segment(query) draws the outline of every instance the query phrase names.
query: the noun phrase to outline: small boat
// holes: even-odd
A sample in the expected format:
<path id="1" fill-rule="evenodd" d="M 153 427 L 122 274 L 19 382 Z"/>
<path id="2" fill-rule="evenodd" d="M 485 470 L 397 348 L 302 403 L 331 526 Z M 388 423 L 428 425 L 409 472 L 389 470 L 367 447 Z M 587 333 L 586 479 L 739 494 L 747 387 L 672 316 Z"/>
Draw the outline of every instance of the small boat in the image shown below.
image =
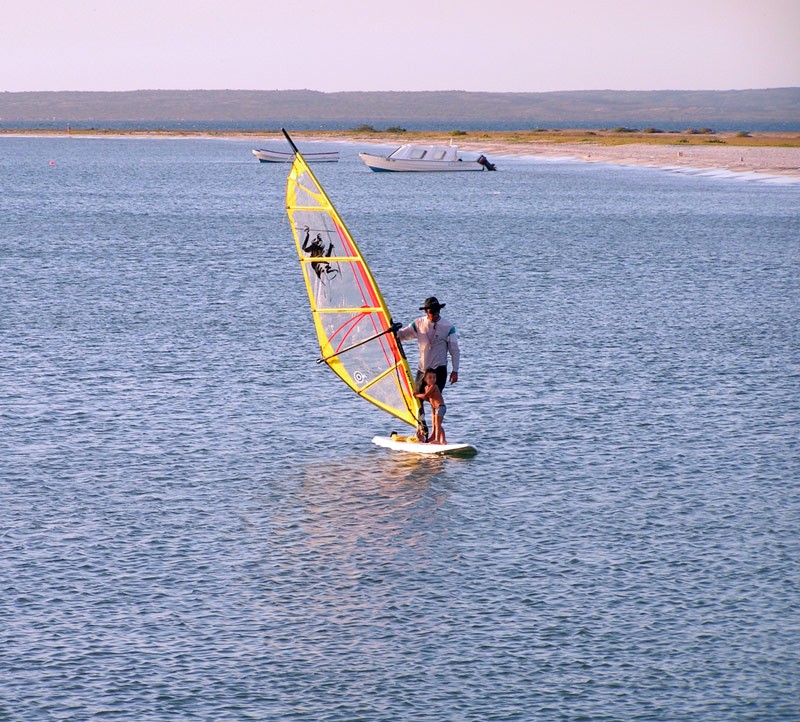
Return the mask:
<path id="1" fill-rule="evenodd" d="M 389 309 L 359 248 L 330 199 L 284 130 L 285 136 L 296 153 L 286 184 L 286 208 L 317 334 L 320 354 L 317 364 L 325 364 L 357 395 L 413 429 L 407 437 L 394 434 L 372 438 L 374 444 L 408 453 L 470 456 L 478 452 L 469 444 L 427 444 L 419 439 L 425 432 L 421 401 L 416 397 L 409 365 L 397 333 L 403 324 L 393 322 Z M 319 393 L 319 382 L 312 382 L 309 393 Z M 336 432 L 332 430 L 332 443 L 336 444 Z"/>
<path id="2" fill-rule="evenodd" d="M 458 148 L 454 145 L 442 146 L 427 146 L 406 144 L 398 148 L 387 156 L 378 156 L 367 153 L 358 153 L 361 159 L 373 172 L 408 172 L 413 171 L 428 172 L 482 171 L 487 170 L 492 171 L 496 170 L 495 165 L 489 162 L 485 156 L 481 155 L 475 160 L 464 160 L 458 152 Z"/>
<path id="3" fill-rule="evenodd" d="M 267 149 L 253 149 L 252 153 L 261 163 L 290 163 L 294 162 L 295 152 L 286 152 Z M 304 156 L 308 162 L 337 162 L 339 159 L 339 151 L 327 151 L 329 152 L 304 153 Z"/>

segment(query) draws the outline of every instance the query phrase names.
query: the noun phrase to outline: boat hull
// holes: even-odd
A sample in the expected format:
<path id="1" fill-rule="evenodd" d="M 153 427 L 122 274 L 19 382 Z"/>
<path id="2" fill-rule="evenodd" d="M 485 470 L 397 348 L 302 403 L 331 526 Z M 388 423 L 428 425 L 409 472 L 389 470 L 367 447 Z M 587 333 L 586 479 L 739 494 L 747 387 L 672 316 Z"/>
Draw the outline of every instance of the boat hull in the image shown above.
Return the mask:
<path id="1" fill-rule="evenodd" d="M 251 153 L 262 163 L 292 163 L 294 160 L 294 153 L 270 150 L 271 149 L 253 149 Z M 303 157 L 309 162 L 337 162 L 339 159 L 339 151 L 329 151 L 331 152 L 303 153 Z"/>
<path id="2" fill-rule="evenodd" d="M 373 172 L 479 172 L 488 169 L 477 161 L 465 161 L 461 160 L 451 161 L 400 159 L 385 157 L 364 153 L 359 153 L 360 158 Z"/>

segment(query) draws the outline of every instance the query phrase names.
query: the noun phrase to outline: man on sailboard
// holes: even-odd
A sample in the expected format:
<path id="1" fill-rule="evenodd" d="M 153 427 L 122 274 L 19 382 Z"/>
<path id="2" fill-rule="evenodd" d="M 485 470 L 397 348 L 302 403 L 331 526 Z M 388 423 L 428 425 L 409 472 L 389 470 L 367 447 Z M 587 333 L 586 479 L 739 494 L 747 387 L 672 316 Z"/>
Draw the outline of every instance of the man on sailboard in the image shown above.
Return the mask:
<path id="1" fill-rule="evenodd" d="M 457 383 L 460 355 L 456 327 L 440 316 L 440 310 L 446 306 L 433 296 L 426 299 L 420 309 L 426 312 L 425 316 L 417 319 L 397 332 L 397 337 L 402 341 L 416 338 L 419 345 L 419 363 L 415 381 L 415 391 L 418 395 L 425 392 L 425 371 L 432 368 L 436 374 L 436 384 L 441 392 L 444 388 L 448 378 L 447 371 L 448 353 L 453 364 L 449 377 L 450 384 Z M 427 427 L 423 405 L 420 416 L 420 434 L 427 438 Z"/>

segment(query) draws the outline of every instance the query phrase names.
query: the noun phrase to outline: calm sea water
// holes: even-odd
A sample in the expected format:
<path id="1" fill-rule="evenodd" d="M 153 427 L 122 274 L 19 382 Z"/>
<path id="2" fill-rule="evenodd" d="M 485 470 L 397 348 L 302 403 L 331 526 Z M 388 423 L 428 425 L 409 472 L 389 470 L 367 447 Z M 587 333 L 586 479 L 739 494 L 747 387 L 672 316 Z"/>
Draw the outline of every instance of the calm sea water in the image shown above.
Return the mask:
<path id="1" fill-rule="evenodd" d="M 410 321 L 423 298 L 436 294 L 459 329 L 463 354 L 460 383 L 446 389 L 448 437 L 474 442 L 481 452 L 472 460 L 411 458 L 370 446 L 369 438 L 397 426 L 316 365 L 315 337 L 282 204 L 287 166 L 256 164 L 246 143 L 230 141 L 1 138 L 0 160 L 0 720 L 556 721 L 651 720 L 698 722 L 800 720 L 800 183 L 568 162 L 497 158 L 497 174 L 370 174 L 345 144 L 341 163 L 316 166 L 317 172 L 370 262 L 397 320 Z"/>

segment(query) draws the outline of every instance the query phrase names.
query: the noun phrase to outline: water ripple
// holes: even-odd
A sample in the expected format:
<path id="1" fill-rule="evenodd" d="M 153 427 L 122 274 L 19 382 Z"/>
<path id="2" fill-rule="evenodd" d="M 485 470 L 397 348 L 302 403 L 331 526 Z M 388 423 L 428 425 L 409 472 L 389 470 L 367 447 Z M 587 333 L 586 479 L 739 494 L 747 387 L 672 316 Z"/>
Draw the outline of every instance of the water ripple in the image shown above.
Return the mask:
<path id="1" fill-rule="evenodd" d="M 386 177 L 367 173 L 352 154 L 318 172 L 370 260 L 391 305 L 405 321 L 431 292 L 444 297 L 461 334 L 464 359 L 460 383 L 448 389 L 448 435 L 473 440 L 482 452 L 471 460 L 402 457 L 366 443 L 387 424 L 313 363 L 313 331 L 282 211 L 285 170 L 252 164 L 247 143 L 4 138 L 0 164 L 8 189 L 0 198 L 0 639 L 0 720 L 273 720 L 326 722 L 544 720 L 775 721 L 800 719 L 798 600 L 800 359 L 797 189 L 792 186 L 723 182 L 650 170 L 506 159 L 500 172 L 472 178 Z M 432 237 L 443 260 L 411 275 L 406 259 L 429 259 Z"/>

